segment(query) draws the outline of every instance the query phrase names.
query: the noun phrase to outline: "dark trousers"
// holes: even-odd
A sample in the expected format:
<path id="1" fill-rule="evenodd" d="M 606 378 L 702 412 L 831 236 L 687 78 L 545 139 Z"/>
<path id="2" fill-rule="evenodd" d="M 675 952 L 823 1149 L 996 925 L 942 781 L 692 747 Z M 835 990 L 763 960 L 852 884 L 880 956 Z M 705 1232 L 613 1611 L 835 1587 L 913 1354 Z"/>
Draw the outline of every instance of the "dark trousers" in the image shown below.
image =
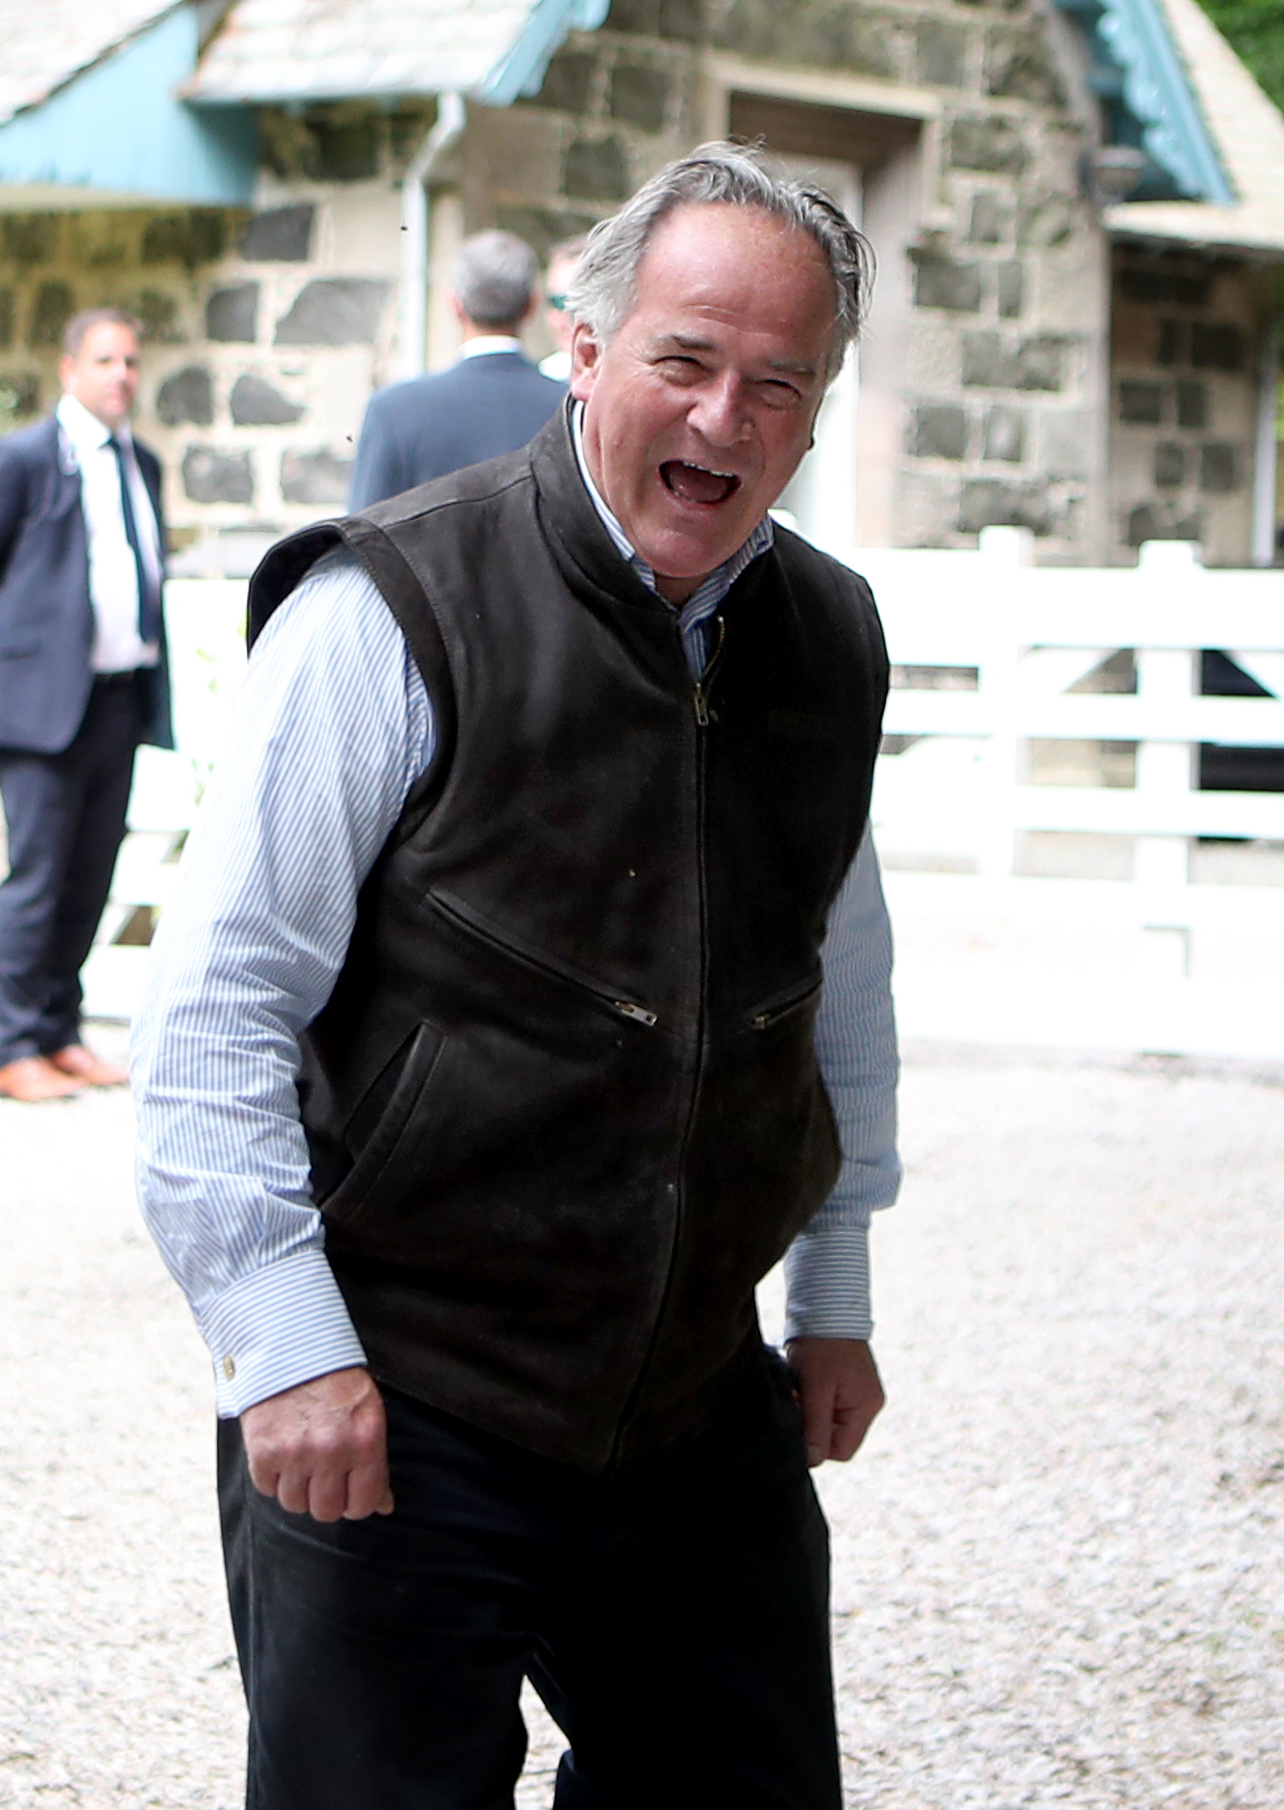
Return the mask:
<path id="1" fill-rule="evenodd" d="M 659 1458 L 624 1473 L 595 1479 L 526 1452 L 387 1390 L 395 1515 L 327 1525 L 284 1512 L 249 1483 L 237 1422 L 220 1427 L 220 1490 L 231 1607 L 250 1711 L 248 1810 L 510 1810 L 527 1743 L 517 1698 L 528 1675 L 570 1742 L 557 1776 L 556 1810 L 842 1810 L 829 1655 L 827 1530 L 807 1473 L 797 1409 L 784 1365 L 763 1354 L 710 1424 Z"/>
<path id="2" fill-rule="evenodd" d="M 87 956 L 107 897 L 116 856 L 122 839 L 140 725 L 138 688 L 131 677 L 95 682 L 77 737 L 62 754 L 48 756 L 0 749 L 0 791 L 7 825 L 9 874 L 0 886 L 0 1066 L 25 1056 L 51 1053 L 78 1041 L 81 1000 L 79 972 Z"/>

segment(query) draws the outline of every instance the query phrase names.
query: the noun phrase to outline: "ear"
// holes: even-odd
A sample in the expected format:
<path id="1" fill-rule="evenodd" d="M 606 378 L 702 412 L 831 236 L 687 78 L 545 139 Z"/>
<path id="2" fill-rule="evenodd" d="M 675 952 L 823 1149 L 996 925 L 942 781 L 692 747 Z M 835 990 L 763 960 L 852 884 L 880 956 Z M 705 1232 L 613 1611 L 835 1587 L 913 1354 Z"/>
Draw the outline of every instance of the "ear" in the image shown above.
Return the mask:
<path id="1" fill-rule="evenodd" d="M 571 395 L 585 403 L 595 387 L 602 360 L 602 349 L 591 328 L 584 322 L 576 321 L 571 340 L 571 375 L 569 385 Z"/>
<path id="2" fill-rule="evenodd" d="M 64 391 L 69 388 L 72 376 L 75 369 L 75 361 L 70 355 L 64 354 L 59 358 L 58 369 L 59 380 Z"/>

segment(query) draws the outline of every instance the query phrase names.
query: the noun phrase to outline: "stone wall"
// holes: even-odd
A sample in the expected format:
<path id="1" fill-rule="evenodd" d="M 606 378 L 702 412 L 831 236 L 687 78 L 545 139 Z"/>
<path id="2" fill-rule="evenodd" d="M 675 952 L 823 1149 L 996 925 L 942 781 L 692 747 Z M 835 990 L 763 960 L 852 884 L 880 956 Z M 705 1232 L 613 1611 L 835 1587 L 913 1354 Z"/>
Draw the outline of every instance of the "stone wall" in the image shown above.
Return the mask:
<path id="1" fill-rule="evenodd" d="M 1115 253 L 1111 426 L 1111 521 L 1114 557 L 1126 561 L 1147 538 L 1201 541 L 1206 563 L 1247 564 L 1251 549 L 1253 471 L 1261 321 L 1268 312 L 1262 274 L 1239 262 L 1121 246 Z"/>
<path id="2" fill-rule="evenodd" d="M 1128 558 L 1139 536 L 1197 525 L 1217 558 L 1245 556 L 1251 438 L 1252 285 L 1226 265 L 1201 265 L 1204 301 L 1141 300 L 1146 259 L 1124 253 L 1115 298 L 1121 337 L 1112 389 L 1108 362 L 1110 292 L 1106 243 L 1078 179 L 1092 109 L 1076 38 L 1060 16 L 997 0 L 616 0 L 602 31 L 574 35 L 551 63 L 540 94 L 504 110 L 470 106 L 467 132 L 443 169 L 435 217 L 430 345 L 435 365 L 453 356 L 454 328 L 441 300 L 450 250 L 462 232 L 499 224 L 526 236 L 539 251 L 603 217 L 668 158 L 730 125 L 754 70 L 770 74 L 768 124 L 794 110 L 797 148 L 813 153 L 850 120 L 850 159 L 864 166 L 867 224 L 881 263 L 877 305 L 863 349 L 857 425 L 861 534 L 866 543 L 965 547 L 991 523 L 1032 528 L 1041 561 L 1075 563 Z M 396 378 L 400 176 L 432 120 L 432 107 L 329 106 L 263 114 L 264 166 L 252 214 L 205 210 L 0 217 L 0 399 L 26 418 L 54 400 L 58 333 L 72 308 L 119 301 L 144 318 L 149 338 L 139 429 L 165 456 L 171 521 L 190 568 L 240 570 L 272 534 L 342 508 L 353 447 L 370 389 Z M 903 109 L 890 133 L 882 125 L 889 96 Z M 1196 389 L 1204 396 L 1204 426 L 1191 426 Z M 1105 462 L 1109 421 L 1115 475 L 1108 486 Z"/>

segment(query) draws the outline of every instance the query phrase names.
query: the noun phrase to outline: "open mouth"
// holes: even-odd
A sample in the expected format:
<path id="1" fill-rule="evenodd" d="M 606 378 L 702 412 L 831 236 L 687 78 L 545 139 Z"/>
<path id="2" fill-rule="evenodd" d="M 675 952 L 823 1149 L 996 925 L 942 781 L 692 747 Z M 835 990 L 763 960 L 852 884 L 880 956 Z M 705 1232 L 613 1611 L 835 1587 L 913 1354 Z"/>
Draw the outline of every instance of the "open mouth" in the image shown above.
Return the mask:
<path id="1" fill-rule="evenodd" d="M 741 481 L 738 475 L 714 470 L 680 460 L 670 460 L 662 463 L 659 468 L 662 480 L 670 492 L 682 500 L 708 506 L 719 504 L 727 500 L 739 489 Z"/>

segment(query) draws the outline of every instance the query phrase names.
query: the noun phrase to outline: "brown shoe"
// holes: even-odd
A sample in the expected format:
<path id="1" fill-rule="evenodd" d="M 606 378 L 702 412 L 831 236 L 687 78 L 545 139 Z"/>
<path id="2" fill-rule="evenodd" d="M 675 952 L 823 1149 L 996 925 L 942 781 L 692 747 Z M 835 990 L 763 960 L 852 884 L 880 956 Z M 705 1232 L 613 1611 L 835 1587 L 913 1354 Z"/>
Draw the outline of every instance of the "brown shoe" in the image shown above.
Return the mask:
<path id="1" fill-rule="evenodd" d="M 0 1068 L 0 1095 L 25 1103 L 33 1103 L 77 1094 L 82 1091 L 83 1083 L 58 1069 L 46 1057 L 34 1056 L 15 1060 Z"/>
<path id="2" fill-rule="evenodd" d="M 128 1070 L 123 1066 L 104 1061 L 83 1045 L 75 1043 L 49 1056 L 48 1061 L 63 1074 L 91 1087 L 106 1087 L 127 1084 L 129 1077 Z"/>

